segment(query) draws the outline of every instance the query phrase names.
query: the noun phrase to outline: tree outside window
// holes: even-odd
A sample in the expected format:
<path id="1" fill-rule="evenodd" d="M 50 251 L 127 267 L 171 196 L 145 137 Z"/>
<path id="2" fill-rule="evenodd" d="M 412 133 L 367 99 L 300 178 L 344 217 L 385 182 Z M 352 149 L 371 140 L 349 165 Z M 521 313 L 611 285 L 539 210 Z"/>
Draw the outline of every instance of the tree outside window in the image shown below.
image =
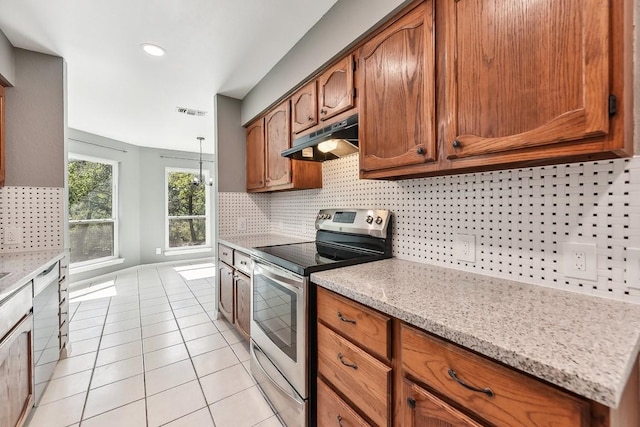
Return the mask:
<path id="1" fill-rule="evenodd" d="M 117 163 L 107 160 L 86 157 L 70 154 L 68 165 L 69 209 L 69 222 L 71 257 L 71 264 L 81 265 L 104 261 L 118 256 L 117 234 L 116 199 Z"/>
<path id="2" fill-rule="evenodd" d="M 198 176 L 198 171 L 167 169 L 166 175 L 167 189 L 167 249 L 203 246 L 208 246 L 208 232 L 207 228 L 208 218 L 208 187 L 204 185 L 193 185 L 194 179 Z"/>

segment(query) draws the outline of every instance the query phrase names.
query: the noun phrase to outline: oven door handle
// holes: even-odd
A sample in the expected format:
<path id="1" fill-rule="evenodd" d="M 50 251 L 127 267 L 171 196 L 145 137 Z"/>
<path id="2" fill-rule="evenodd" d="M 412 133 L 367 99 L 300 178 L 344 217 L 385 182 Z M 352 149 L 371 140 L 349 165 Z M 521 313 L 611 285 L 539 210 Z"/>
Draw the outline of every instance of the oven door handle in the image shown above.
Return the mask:
<path id="1" fill-rule="evenodd" d="M 258 273 L 275 281 L 294 292 L 298 293 L 303 288 L 304 284 L 304 278 L 292 275 L 291 275 L 283 271 L 282 272 L 262 263 L 258 262 L 254 262 L 254 271 L 257 271 Z"/>
<path id="2" fill-rule="evenodd" d="M 279 384 L 266 370 L 262 364 L 259 357 L 257 353 L 260 353 L 261 357 L 268 358 L 264 352 L 256 345 L 251 345 L 251 350 L 254 354 L 254 360 L 259 368 L 265 376 L 270 379 L 272 385 L 273 385 L 285 395 L 288 396 L 300 405 L 304 405 L 304 401 L 300 399 L 300 398 L 294 390 L 288 391 Z"/>

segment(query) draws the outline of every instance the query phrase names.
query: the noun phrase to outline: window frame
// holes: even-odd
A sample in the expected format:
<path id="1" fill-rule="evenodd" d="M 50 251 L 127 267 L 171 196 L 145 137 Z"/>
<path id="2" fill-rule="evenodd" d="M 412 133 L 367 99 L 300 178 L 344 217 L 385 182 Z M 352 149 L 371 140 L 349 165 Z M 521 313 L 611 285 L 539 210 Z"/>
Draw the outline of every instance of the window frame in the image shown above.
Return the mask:
<path id="1" fill-rule="evenodd" d="M 170 173 L 175 172 L 189 173 L 198 176 L 200 172 L 199 169 L 189 168 L 169 167 L 165 167 L 164 192 L 164 214 L 165 224 L 164 231 L 165 237 L 164 248 L 165 252 L 178 252 L 182 251 L 189 252 L 198 251 L 211 248 L 210 206 L 211 194 L 211 186 L 206 184 L 209 179 L 209 171 L 204 168 L 202 172 L 205 183 L 201 184 L 205 186 L 205 243 L 201 245 L 197 245 L 176 247 L 170 247 L 169 236 L 169 225 L 170 219 L 176 219 L 203 218 L 203 215 L 179 216 L 169 216 L 169 196 L 168 181 Z"/>
<path id="2" fill-rule="evenodd" d="M 118 202 L 119 198 L 118 188 L 119 172 L 119 162 L 115 160 L 102 158 L 69 152 L 67 161 L 69 162 L 74 160 L 85 161 L 110 165 L 112 168 L 112 216 L 111 220 L 113 223 L 113 255 L 74 263 L 70 263 L 69 268 L 77 269 L 91 266 L 119 259 L 120 252 L 119 249 L 119 206 Z M 72 220 L 69 218 L 68 222 L 70 230 L 72 224 L 102 223 L 111 222 L 105 219 L 77 220 Z M 69 204 L 69 210 L 72 208 Z"/>

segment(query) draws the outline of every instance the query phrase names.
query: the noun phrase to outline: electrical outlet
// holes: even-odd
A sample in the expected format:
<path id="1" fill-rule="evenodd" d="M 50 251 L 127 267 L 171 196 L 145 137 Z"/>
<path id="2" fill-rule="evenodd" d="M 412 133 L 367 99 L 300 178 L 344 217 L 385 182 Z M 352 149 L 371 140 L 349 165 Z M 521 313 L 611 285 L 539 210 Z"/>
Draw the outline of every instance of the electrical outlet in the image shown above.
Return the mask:
<path id="1" fill-rule="evenodd" d="M 155 250 L 155 254 L 157 255 L 161 255 L 162 253 L 162 249 L 159 247 L 158 246 Z"/>
<path id="2" fill-rule="evenodd" d="M 627 248 L 626 253 L 626 283 L 628 287 L 638 290 L 640 290 L 640 248 Z"/>
<path id="3" fill-rule="evenodd" d="M 6 227 L 4 234 L 4 243 L 8 245 L 13 245 L 22 243 L 22 227 Z"/>
<path id="4" fill-rule="evenodd" d="M 593 281 L 597 280 L 597 248 L 595 243 L 587 243 L 565 242 L 562 246 L 562 254 L 564 269 L 564 276 L 569 277 Z"/>
<path id="5" fill-rule="evenodd" d="M 247 222 L 246 218 L 237 218 L 237 231 L 246 231 L 247 229 Z"/>
<path id="6" fill-rule="evenodd" d="M 454 253 L 457 260 L 462 261 L 474 263 L 476 255 L 475 244 L 475 235 L 456 234 L 455 239 Z"/>

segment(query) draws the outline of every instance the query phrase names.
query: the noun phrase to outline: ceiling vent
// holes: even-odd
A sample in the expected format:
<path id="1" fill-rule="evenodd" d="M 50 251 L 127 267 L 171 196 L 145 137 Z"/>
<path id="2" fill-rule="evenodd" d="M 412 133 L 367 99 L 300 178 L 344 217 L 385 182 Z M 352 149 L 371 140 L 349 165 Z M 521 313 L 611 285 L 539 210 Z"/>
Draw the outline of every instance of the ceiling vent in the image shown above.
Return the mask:
<path id="1" fill-rule="evenodd" d="M 206 115 L 207 113 L 208 112 L 189 108 L 182 107 L 177 107 L 176 110 L 179 113 L 188 115 L 201 117 Z"/>

